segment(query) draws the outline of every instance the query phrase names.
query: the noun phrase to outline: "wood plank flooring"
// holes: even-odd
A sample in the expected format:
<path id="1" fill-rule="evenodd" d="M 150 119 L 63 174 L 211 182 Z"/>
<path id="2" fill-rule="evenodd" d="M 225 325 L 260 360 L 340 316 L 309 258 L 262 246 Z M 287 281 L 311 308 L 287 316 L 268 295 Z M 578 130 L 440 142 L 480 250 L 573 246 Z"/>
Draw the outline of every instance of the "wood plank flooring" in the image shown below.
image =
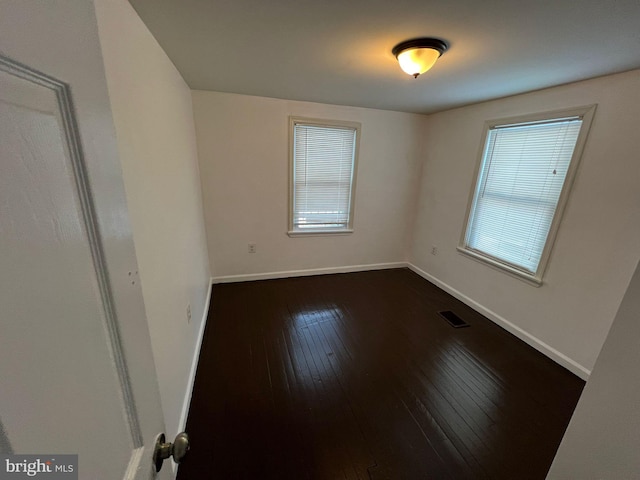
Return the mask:
<path id="1" fill-rule="evenodd" d="M 585 382 L 408 269 L 389 270 L 218 285 L 213 286 L 212 302 L 202 347 L 187 427 L 193 445 L 188 457 L 179 469 L 178 480 L 215 479 L 436 479 L 544 479 Z M 467 328 L 452 328 L 437 312 L 450 309 L 471 325 Z"/>

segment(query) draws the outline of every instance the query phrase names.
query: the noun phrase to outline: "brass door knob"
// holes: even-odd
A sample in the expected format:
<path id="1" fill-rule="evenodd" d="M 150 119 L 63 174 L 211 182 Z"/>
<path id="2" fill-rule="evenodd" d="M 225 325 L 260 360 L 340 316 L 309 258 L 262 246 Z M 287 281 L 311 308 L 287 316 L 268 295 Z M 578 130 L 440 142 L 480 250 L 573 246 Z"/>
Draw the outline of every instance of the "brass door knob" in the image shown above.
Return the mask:
<path id="1" fill-rule="evenodd" d="M 175 462 L 179 464 L 184 458 L 190 448 L 189 438 L 187 433 L 183 432 L 177 435 L 173 443 L 166 443 L 166 438 L 164 433 L 160 434 L 156 442 L 153 459 L 157 473 L 161 470 L 164 460 L 172 456 Z"/>

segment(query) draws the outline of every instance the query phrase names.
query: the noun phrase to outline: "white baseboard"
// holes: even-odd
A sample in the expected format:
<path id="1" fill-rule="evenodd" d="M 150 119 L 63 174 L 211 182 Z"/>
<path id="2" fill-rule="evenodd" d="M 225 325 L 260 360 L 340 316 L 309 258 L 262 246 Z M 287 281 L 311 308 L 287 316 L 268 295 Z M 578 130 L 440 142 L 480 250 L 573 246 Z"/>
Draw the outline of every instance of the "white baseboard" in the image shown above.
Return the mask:
<path id="1" fill-rule="evenodd" d="M 185 394 L 179 426 L 179 431 L 185 431 L 188 413 L 193 391 L 198 362 L 204 334 L 211 299 L 213 279 L 210 279 L 207 296 L 205 302 L 203 314 L 193 355 L 191 367 L 189 376 L 189 380 Z"/>
<path id="2" fill-rule="evenodd" d="M 364 271 L 398 268 L 403 268 L 409 265 L 405 262 L 392 262 L 390 263 L 384 263 L 336 267 L 299 270 L 284 271 L 250 274 L 223 276 L 212 277 L 212 284 L 251 281 L 306 276 Z"/>
<path id="3" fill-rule="evenodd" d="M 576 375 L 584 380 L 589 378 L 591 371 L 531 334 L 442 281 L 411 263 L 405 262 L 386 263 L 299 270 L 272 272 L 253 274 L 222 276 L 212 277 L 211 283 L 213 284 L 284 278 L 328 274 L 399 268 L 407 267 L 430 282 L 441 288 L 476 311 L 483 315 Z M 194 377 L 197 364 L 196 357 L 192 373 Z M 191 394 L 189 390 L 186 407 L 188 409 Z"/>
<path id="4" fill-rule="evenodd" d="M 528 344 L 584 380 L 587 380 L 592 372 L 581 365 L 536 337 L 510 322 L 496 313 L 485 307 L 444 282 L 426 272 L 413 264 L 409 263 L 407 265 L 410 269 L 430 282 L 441 288 L 479 313 L 483 315 Z"/>

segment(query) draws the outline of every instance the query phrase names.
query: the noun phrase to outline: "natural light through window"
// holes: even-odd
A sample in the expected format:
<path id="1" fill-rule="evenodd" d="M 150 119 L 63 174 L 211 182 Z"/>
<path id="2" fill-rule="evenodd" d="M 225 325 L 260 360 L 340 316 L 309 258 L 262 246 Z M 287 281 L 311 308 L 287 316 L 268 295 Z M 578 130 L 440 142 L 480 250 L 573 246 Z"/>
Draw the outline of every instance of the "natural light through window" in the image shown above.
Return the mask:
<path id="1" fill-rule="evenodd" d="M 307 119 L 292 117 L 290 121 L 291 136 L 290 201 L 289 235 L 311 233 L 351 233 L 353 226 L 353 216 L 355 181 L 360 125 L 355 123 Z"/>
<path id="2" fill-rule="evenodd" d="M 486 127 L 485 142 L 460 250 L 477 258 L 509 271 L 539 284 L 567 195 L 575 173 L 580 154 L 595 106 L 555 114 L 541 115 L 518 120 L 489 122 Z"/>

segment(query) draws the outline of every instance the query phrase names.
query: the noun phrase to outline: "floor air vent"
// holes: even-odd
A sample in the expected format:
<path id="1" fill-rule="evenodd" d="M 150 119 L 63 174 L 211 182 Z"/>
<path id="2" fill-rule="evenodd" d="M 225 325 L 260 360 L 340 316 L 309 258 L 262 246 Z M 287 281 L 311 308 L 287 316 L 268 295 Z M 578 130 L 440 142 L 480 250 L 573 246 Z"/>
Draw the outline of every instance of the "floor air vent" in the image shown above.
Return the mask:
<path id="1" fill-rule="evenodd" d="M 443 317 L 452 327 L 457 328 L 469 327 L 470 325 L 468 324 L 455 313 L 451 311 L 439 311 L 439 315 Z"/>

